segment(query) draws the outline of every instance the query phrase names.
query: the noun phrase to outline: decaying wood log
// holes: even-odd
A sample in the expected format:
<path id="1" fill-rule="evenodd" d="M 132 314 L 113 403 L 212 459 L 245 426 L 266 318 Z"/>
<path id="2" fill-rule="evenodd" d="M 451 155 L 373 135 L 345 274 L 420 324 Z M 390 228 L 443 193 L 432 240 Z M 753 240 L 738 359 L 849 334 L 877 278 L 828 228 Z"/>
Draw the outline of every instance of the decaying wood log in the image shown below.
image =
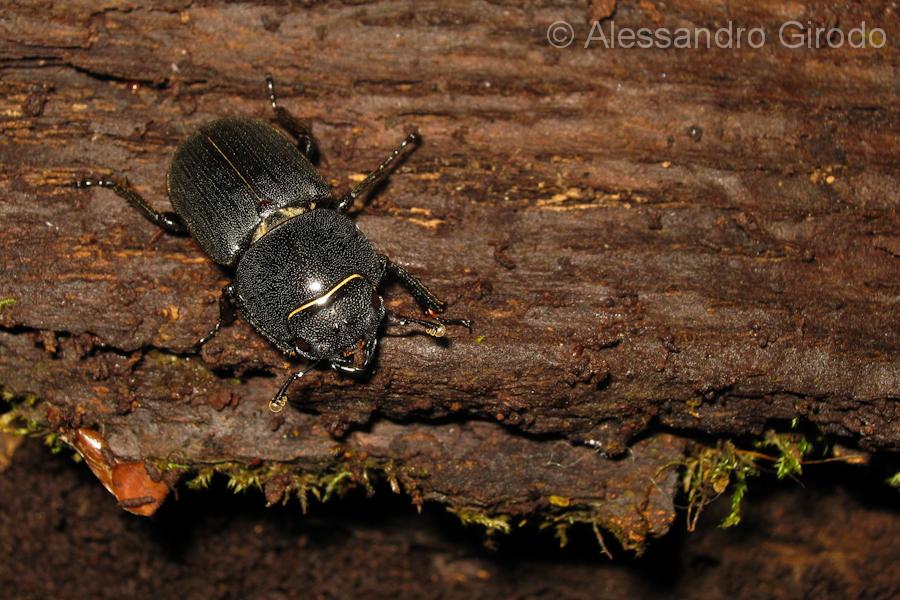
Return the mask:
<path id="1" fill-rule="evenodd" d="M 688 1 L 618 3 L 617 26 L 712 27 L 728 20 L 765 29 L 770 37 L 764 48 L 661 50 L 586 48 L 585 4 L 329 2 L 303 9 L 252 4 L 208 6 L 187 2 L 27 5 L 6 8 L 1 20 L 0 255 L 3 259 L 0 382 L 8 393 L 40 399 L 27 413 L 57 430 L 97 429 L 116 461 L 145 461 L 153 478 L 154 465 L 292 465 L 295 473 L 362 478 L 368 467 L 393 470 L 411 492 L 484 517 L 570 508 L 634 541 L 663 531 L 671 518 L 674 477 L 662 468 L 677 460 L 683 443 L 657 430 L 720 435 L 758 434 L 767 424 L 799 418 L 871 450 L 900 447 L 900 246 L 896 21 L 883 2 L 837 10 L 813 1 L 789 15 L 778 1 L 725 8 Z M 412 334 L 385 336 L 374 376 L 361 383 L 315 371 L 294 395 L 301 407 L 274 418 L 265 406 L 290 365 L 242 321 L 225 331 L 196 358 L 189 347 L 215 321 L 217 292 L 228 279 L 189 238 L 163 236 L 111 193 L 76 191 L 65 186 L 81 174 L 119 174 L 162 208 L 167 160 L 180 141 L 202 122 L 226 114 L 268 115 L 262 76 L 269 70 L 278 78 L 282 103 L 312 122 L 323 152 L 322 170 L 339 190 L 370 168 L 414 125 L 426 141 L 356 219 L 378 248 L 429 282 L 451 305 L 450 314 L 474 319 L 474 334 L 455 332 L 448 344 Z M 864 21 L 884 29 L 891 43 L 881 49 L 788 49 L 776 42 L 779 25 L 789 19 L 848 26 Z M 573 22 L 578 42 L 562 50 L 546 43 L 547 25 L 556 20 Z M 407 313 L 415 308 L 394 288 L 390 305 Z"/>

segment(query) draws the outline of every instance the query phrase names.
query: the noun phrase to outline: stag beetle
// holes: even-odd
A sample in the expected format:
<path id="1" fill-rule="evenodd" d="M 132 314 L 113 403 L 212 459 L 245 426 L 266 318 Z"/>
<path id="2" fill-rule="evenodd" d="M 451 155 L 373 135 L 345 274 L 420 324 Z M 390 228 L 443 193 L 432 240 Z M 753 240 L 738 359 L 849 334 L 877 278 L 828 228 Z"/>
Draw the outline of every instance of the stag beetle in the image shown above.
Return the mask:
<path id="1" fill-rule="evenodd" d="M 169 233 L 190 233 L 211 258 L 232 273 L 232 282 L 221 291 L 218 323 L 194 345 L 197 351 L 226 325 L 233 323 L 237 309 L 254 328 L 288 357 L 302 357 L 313 363 L 288 377 L 268 406 L 279 413 L 287 402 L 287 388 L 322 361 L 337 372 L 353 375 L 370 372 L 381 325 L 418 325 L 432 336 L 443 337 L 446 325 L 472 326 L 468 320 L 439 318 L 446 306 L 415 277 L 376 250 L 345 212 L 361 197 L 379 185 L 408 149 L 420 143 L 418 133 L 412 133 L 368 176 L 337 200 L 313 163 L 317 148 L 309 127 L 277 103 L 272 76 L 265 77 L 276 123 L 292 136 L 293 140 L 264 121 L 241 117 L 223 118 L 204 125 L 176 150 L 167 173 L 167 193 L 175 212 L 156 212 L 128 183 L 110 179 L 82 179 L 74 183 L 76 188 L 102 187 L 111 189 L 158 227 Z M 395 278 L 405 287 L 432 321 L 394 315 L 386 311 L 378 288 L 386 275 Z"/>

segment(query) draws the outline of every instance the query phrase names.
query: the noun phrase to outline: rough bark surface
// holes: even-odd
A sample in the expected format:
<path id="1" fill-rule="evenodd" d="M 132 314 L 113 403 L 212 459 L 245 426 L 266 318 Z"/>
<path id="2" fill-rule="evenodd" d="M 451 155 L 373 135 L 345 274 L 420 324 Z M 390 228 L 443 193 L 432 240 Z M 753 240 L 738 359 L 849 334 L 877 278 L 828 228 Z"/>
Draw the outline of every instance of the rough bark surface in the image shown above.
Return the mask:
<path id="1" fill-rule="evenodd" d="M 663 531 L 671 518 L 674 477 L 662 468 L 677 460 L 683 443 L 654 429 L 727 435 L 756 434 L 770 422 L 799 417 L 872 450 L 900 447 L 900 244 L 896 43 L 881 49 L 790 50 L 777 44 L 778 26 L 789 18 L 821 24 L 875 23 L 900 40 L 900 27 L 887 2 L 836 8 L 822 1 L 788 7 L 775 1 L 725 7 L 687 1 L 623 3 L 616 8 L 617 26 L 716 27 L 729 20 L 769 31 L 763 49 L 670 51 L 582 48 L 588 30 L 583 3 L 322 2 L 304 8 L 258 4 L 38 2 L 4 8 L 0 25 L 0 193 L 2 280 L 0 383 L 9 393 L 39 398 L 29 414 L 59 430 L 99 429 L 115 459 L 202 467 L 213 463 L 292 464 L 305 471 L 363 478 L 367 468 L 394 469 L 411 492 L 483 515 L 514 515 L 566 505 L 636 541 Z M 457 330 L 446 345 L 420 335 L 384 337 L 375 374 L 362 383 L 313 372 L 295 397 L 303 406 L 275 418 L 265 406 L 290 366 L 243 321 L 227 329 L 196 358 L 187 351 L 216 319 L 218 290 L 229 280 L 189 239 L 162 235 L 112 193 L 75 191 L 65 186 L 80 174 L 120 175 L 163 209 L 167 158 L 194 127 L 219 115 L 267 115 L 264 72 L 276 75 L 282 103 L 312 123 L 323 153 L 322 169 L 338 190 L 380 161 L 408 127 L 417 126 L 426 141 L 356 219 L 378 248 L 419 275 L 451 303 L 449 314 L 475 320 L 473 336 Z M 563 50 L 546 43 L 546 27 L 560 18 L 574 23 L 578 42 Z M 415 308 L 393 287 L 391 305 L 403 313 Z M 609 460 L 642 434 L 625 460 Z M 588 442 L 601 454 L 569 443 Z"/>

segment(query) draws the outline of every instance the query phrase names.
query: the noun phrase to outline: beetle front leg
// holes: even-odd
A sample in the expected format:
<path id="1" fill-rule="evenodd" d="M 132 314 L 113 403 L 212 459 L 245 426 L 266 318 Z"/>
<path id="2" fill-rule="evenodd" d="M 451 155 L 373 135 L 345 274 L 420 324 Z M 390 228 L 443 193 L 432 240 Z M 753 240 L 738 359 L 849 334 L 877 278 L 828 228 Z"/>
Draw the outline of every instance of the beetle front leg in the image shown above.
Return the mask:
<path id="1" fill-rule="evenodd" d="M 274 413 L 280 413 L 288 402 L 287 391 L 291 384 L 305 375 L 319 364 L 319 361 L 316 362 L 303 369 L 298 370 L 286 379 L 279 390 L 270 402 L 269 407 L 270 411 Z"/>
<path id="2" fill-rule="evenodd" d="M 234 322 L 236 315 L 236 307 L 233 294 L 234 290 L 233 285 L 231 284 L 222 289 L 219 300 L 219 319 L 213 328 L 194 345 L 194 350 L 199 352 L 202 347 L 214 337 L 218 334 L 222 327 L 230 325 Z"/>
<path id="3" fill-rule="evenodd" d="M 83 189 L 97 186 L 110 189 L 119 196 L 127 201 L 131 206 L 139 211 L 145 218 L 165 231 L 171 233 L 178 234 L 187 232 L 187 228 L 184 222 L 178 214 L 169 211 L 161 212 L 155 210 L 133 189 L 128 185 L 127 180 L 123 183 L 110 179 L 81 179 L 74 182 L 74 188 Z"/>
<path id="4" fill-rule="evenodd" d="M 278 105 L 276 95 L 274 89 L 274 82 L 271 75 L 267 73 L 266 78 L 267 87 L 271 104 L 275 114 L 275 122 L 293 136 L 302 153 L 310 160 L 314 159 L 318 152 L 317 144 L 308 124 L 292 115 L 288 110 Z"/>
<path id="5" fill-rule="evenodd" d="M 424 311 L 432 316 L 446 311 L 446 304 L 440 300 L 432 293 L 427 288 L 421 281 L 410 273 L 400 265 L 393 262 L 385 256 L 380 256 L 381 261 L 383 262 L 386 273 L 400 282 L 410 293 Z"/>
<path id="6" fill-rule="evenodd" d="M 421 138 L 417 132 L 411 132 L 404 140 L 381 164 L 362 181 L 340 198 L 334 205 L 334 209 L 343 212 L 349 209 L 356 199 L 368 193 L 373 189 L 387 177 L 389 170 L 393 169 L 399 161 L 405 149 L 411 144 L 419 145 Z"/>
<path id="7" fill-rule="evenodd" d="M 381 256 L 387 274 L 396 279 L 406 288 L 423 310 L 427 314 L 441 325 L 459 325 L 464 326 L 471 331 L 471 321 L 466 319 L 442 319 L 437 316 L 446 310 L 446 303 L 440 300 L 418 279 L 401 266 L 391 261 L 386 256 Z M 435 324 L 430 322 L 407 318 L 403 318 L 410 322 L 433 328 Z"/>

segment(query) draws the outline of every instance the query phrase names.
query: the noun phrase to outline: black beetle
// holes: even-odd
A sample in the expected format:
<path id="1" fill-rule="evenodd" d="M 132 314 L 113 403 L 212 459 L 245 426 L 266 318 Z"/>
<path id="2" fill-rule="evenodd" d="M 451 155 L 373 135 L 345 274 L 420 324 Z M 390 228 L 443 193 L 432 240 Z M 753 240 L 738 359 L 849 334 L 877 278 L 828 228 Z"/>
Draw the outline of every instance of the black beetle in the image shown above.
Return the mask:
<path id="1" fill-rule="evenodd" d="M 411 133 L 376 170 L 338 200 L 311 162 L 317 150 L 310 129 L 277 103 L 271 76 L 266 77 L 276 123 L 293 136 L 293 141 L 264 121 L 248 118 L 223 118 L 204 125 L 175 151 L 167 176 L 168 197 L 176 212 L 158 212 L 125 183 L 110 179 L 81 179 L 74 184 L 80 189 L 95 186 L 110 188 L 157 226 L 170 233 L 190 233 L 212 259 L 233 273 L 233 282 L 221 291 L 219 320 L 211 331 L 197 342 L 198 349 L 234 320 L 236 307 L 253 327 L 288 357 L 304 357 L 314 364 L 289 376 L 269 405 L 273 413 L 283 410 L 289 385 L 323 360 L 336 371 L 355 375 L 370 371 L 381 324 L 420 325 L 432 336 L 442 337 L 448 324 L 470 326 L 468 320 L 445 320 L 437 316 L 447 307 L 403 267 L 380 255 L 345 212 L 356 200 L 382 182 L 408 146 L 419 143 L 418 133 Z M 377 288 L 387 274 L 403 284 L 432 321 L 392 315 L 386 311 Z"/>

